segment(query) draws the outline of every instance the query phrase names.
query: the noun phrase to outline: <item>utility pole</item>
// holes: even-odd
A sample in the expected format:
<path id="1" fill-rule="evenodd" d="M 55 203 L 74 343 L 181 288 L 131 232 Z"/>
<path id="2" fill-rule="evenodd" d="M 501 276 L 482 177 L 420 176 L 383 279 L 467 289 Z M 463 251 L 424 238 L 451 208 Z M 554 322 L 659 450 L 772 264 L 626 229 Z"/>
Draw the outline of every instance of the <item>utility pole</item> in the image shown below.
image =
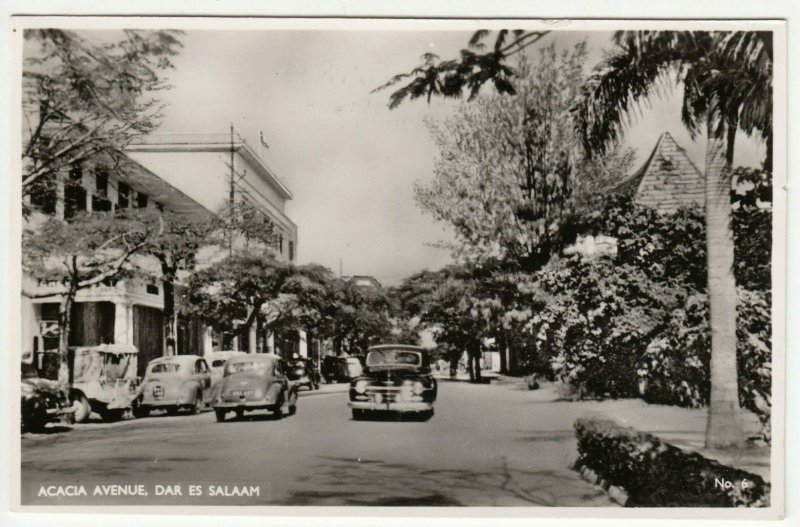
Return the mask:
<path id="1" fill-rule="evenodd" d="M 229 200 L 229 213 L 230 217 L 229 234 L 229 253 L 232 257 L 233 250 L 235 219 L 235 154 L 234 131 L 233 123 L 231 121 L 230 128 L 230 177 Z"/>

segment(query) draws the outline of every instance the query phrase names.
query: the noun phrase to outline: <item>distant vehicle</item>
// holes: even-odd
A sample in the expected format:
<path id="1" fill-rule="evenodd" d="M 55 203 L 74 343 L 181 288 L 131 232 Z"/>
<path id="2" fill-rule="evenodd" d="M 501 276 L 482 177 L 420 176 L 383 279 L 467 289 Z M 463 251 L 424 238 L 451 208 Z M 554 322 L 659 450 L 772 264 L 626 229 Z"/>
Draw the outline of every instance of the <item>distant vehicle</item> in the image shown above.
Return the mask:
<path id="1" fill-rule="evenodd" d="M 311 360 L 306 358 L 292 359 L 287 364 L 287 377 L 299 387 L 306 387 L 310 390 L 314 390 L 319 389 L 320 383 L 320 374 Z"/>
<path id="2" fill-rule="evenodd" d="M 322 374 L 325 379 L 326 383 L 348 382 L 352 379 L 361 375 L 363 371 L 363 367 L 358 357 L 348 356 L 337 357 L 333 356 L 327 356 L 323 358 L 322 367 Z"/>
<path id="3" fill-rule="evenodd" d="M 218 398 L 212 403 L 218 422 L 224 421 L 228 412 L 234 412 L 239 419 L 247 412 L 258 410 L 267 410 L 279 418 L 286 412 L 291 415 L 296 412 L 298 394 L 296 385 L 290 382 L 286 374 L 286 364 L 279 356 L 271 354 L 249 354 L 243 357 L 232 357 L 227 361 L 219 390 Z"/>
<path id="4" fill-rule="evenodd" d="M 370 347 L 366 357 L 366 367 L 362 375 L 351 381 L 349 393 L 353 418 L 357 420 L 364 418 L 368 413 L 380 411 L 407 413 L 413 413 L 424 419 L 429 419 L 434 413 L 433 405 L 437 397 L 438 385 L 431 372 L 428 354 L 424 349 L 416 346 L 392 344 Z"/>
<path id="5" fill-rule="evenodd" d="M 204 358 L 196 355 L 176 355 L 154 359 L 149 363 L 142 383 L 138 405 L 135 410 L 137 416 L 146 417 L 151 411 L 162 409 L 171 414 L 175 414 L 182 409 L 188 410 L 192 413 L 199 413 L 211 400 L 211 370 Z"/>
<path id="6" fill-rule="evenodd" d="M 47 422 L 69 420 L 75 411 L 69 400 L 67 391 L 62 390 L 56 381 L 40 378 L 32 365 L 24 362 L 21 365 L 21 425 L 22 431 L 38 432 L 44 429 Z"/>

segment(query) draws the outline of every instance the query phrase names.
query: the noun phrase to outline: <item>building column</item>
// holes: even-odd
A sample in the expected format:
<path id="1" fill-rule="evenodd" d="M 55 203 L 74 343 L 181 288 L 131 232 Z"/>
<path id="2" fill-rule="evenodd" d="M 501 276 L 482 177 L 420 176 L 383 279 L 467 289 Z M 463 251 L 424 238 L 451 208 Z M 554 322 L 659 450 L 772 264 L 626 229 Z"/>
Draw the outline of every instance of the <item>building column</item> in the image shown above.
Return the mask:
<path id="1" fill-rule="evenodd" d="M 267 353 L 274 354 L 275 352 L 274 333 L 270 332 L 267 338 Z"/>
<path id="2" fill-rule="evenodd" d="M 257 324 L 255 319 L 248 329 L 248 353 L 252 354 L 257 352 Z"/>
<path id="3" fill-rule="evenodd" d="M 202 353 L 204 356 L 212 352 L 213 352 L 213 328 L 210 327 L 206 327 L 203 336 L 203 348 Z"/>
<path id="4" fill-rule="evenodd" d="M 114 302 L 115 310 L 114 335 L 114 344 L 133 344 L 133 314 L 132 305 L 126 302 Z"/>
<path id="5" fill-rule="evenodd" d="M 307 335 L 305 331 L 299 329 L 298 333 L 299 341 L 298 352 L 301 357 L 306 358 L 308 357 L 308 346 Z"/>

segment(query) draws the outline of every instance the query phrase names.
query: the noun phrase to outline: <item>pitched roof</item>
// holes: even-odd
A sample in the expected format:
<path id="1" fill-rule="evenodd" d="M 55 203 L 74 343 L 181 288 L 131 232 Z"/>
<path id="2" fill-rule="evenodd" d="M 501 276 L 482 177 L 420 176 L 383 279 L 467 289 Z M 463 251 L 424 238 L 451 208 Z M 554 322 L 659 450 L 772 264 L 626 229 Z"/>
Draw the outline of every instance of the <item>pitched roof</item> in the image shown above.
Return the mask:
<path id="1" fill-rule="evenodd" d="M 688 156 L 683 148 L 679 146 L 668 132 L 664 132 L 659 138 L 651 154 L 638 170 L 618 183 L 612 191 L 619 193 L 629 193 L 634 195 L 637 202 L 664 212 L 674 212 L 681 207 L 696 205 L 702 206 L 704 202 L 704 177 Z"/>

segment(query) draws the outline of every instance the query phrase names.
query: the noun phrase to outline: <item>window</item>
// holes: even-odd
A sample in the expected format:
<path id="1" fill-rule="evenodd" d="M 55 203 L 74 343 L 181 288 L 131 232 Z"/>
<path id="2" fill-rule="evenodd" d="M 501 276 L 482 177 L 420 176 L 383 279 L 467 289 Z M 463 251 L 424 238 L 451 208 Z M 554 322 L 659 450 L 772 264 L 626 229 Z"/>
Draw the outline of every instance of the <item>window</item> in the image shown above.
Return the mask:
<path id="1" fill-rule="evenodd" d="M 80 167 L 76 166 L 70 170 L 68 179 L 65 183 L 64 195 L 65 207 L 65 219 L 71 218 L 78 213 L 86 210 L 87 193 L 82 180 L 83 175 Z"/>
<path id="2" fill-rule="evenodd" d="M 148 284 L 147 286 L 146 284 L 146 289 L 147 293 L 155 295 L 159 295 L 159 290 L 158 286 L 150 284 Z"/>
<path id="3" fill-rule="evenodd" d="M 130 189 L 129 185 L 123 182 L 119 182 L 117 190 L 118 196 L 117 204 L 119 208 L 128 208 L 130 201 Z"/>
<path id="4" fill-rule="evenodd" d="M 56 208 L 56 197 L 55 182 L 53 177 L 47 177 L 42 177 L 32 185 L 29 196 L 31 205 L 37 208 L 46 214 L 55 214 Z"/>
<path id="5" fill-rule="evenodd" d="M 203 373 L 207 373 L 208 371 L 207 365 L 203 359 L 199 359 L 196 361 L 195 368 L 195 372 L 198 373 L 202 374 Z"/>
<path id="6" fill-rule="evenodd" d="M 97 172 L 95 175 L 95 190 L 92 199 L 92 210 L 100 212 L 110 212 L 112 209 L 112 203 L 107 199 L 108 193 L 108 178 L 106 172 Z"/>
<path id="7" fill-rule="evenodd" d="M 148 197 L 145 193 L 139 192 L 137 195 L 136 203 L 136 207 L 142 209 L 147 207 L 148 203 Z"/>
<path id="8" fill-rule="evenodd" d="M 290 240 L 288 243 L 288 257 L 291 262 L 295 259 L 295 248 L 294 241 Z"/>

